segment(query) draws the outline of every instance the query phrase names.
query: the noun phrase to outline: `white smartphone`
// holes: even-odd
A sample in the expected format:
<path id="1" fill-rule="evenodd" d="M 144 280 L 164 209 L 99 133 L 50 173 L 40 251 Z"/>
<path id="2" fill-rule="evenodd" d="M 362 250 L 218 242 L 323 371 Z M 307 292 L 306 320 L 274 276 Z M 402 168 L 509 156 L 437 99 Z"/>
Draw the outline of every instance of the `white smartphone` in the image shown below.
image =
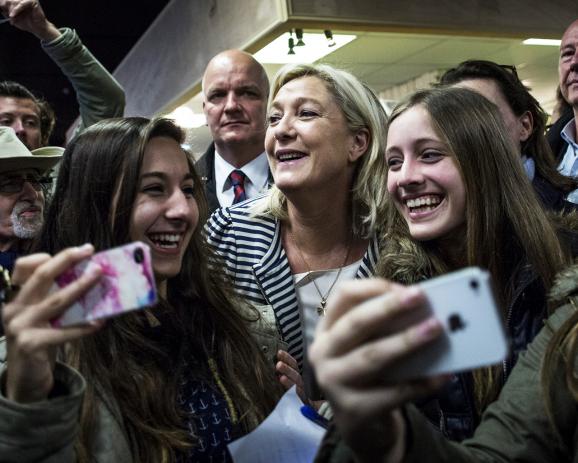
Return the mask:
<path id="1" fill-rule="evenodd" d="M 141 242 L 134 242 L 98 253 L 67 270 L 56 279 L 51 291 L 52 293 L 76 280 L 93 265 L 99 265 L 103 272 L 99 282 L 74 303 L 62 316 L 52 321 L 52 326 L 59 327 L 91 321 L 120 315 L 128 311 L 147 307 L 156 304 L 157 296 L 149 246 Z"/>
<path id="2" fill-rule="evenodd" d="M 419 350 L 405 357 L 385 372 L 386 379 L 394 381 L 415 379 L 440 374 L 465 371 L 502 362 L 508 353 L 508 344 L 504 331 L 503 322 L 495 302 L 489 273 L 475 267 L 470 267 L 439 277 L 427 281 L 419 284 L 427 296 L 428 304 L 412 314 L 395 327 L 395 331 L 424 319 L 433 314 L 444 326 L 444 333 L 436 340 Z"/>

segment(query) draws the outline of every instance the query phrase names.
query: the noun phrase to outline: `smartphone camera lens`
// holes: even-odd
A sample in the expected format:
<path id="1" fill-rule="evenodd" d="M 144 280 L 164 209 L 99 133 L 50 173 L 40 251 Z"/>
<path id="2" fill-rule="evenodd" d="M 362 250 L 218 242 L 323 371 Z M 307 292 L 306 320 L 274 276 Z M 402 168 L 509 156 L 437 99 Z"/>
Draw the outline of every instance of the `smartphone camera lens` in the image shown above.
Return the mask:
<path id="1" fill-rule="evenodd" d="M 134 258 L 135 262 L 139 264 L 143 262 L 144 260 L 144 254 L 142 248 L 136 248 L 134 251 Z"/>
<path id="2" fill-rule="evenodd" d="M 473 280 L 470 281 L 470 286 L 473 290 L 477 290 L 479 286 L 479 285 L 478 281 L 473 279 Z"/>

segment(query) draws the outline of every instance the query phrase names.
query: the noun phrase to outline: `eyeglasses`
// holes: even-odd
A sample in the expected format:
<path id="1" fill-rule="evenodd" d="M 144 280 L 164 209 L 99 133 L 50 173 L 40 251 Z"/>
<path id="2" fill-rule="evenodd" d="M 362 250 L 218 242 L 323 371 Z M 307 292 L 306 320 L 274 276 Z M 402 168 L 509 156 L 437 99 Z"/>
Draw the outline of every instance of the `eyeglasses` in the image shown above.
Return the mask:
<path id="1" fill-rule="evenodd" d="M 20 193 L 23 189 L 25 181 L 27 182 L 37 191 L 48 188 L 52 185 L 52 178 L 45 176 L 41 177 L 37 175 L 30 174 L 25 176 L 5 177 L 0 177 L 0 193 L 11 194 Z"/>

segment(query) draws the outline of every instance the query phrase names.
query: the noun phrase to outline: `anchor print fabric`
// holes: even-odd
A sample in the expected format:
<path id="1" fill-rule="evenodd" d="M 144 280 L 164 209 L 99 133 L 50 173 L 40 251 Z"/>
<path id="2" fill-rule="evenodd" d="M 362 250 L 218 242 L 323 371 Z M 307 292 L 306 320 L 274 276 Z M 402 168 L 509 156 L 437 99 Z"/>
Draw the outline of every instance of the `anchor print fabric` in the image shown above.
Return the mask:
<path id="1" fill-rule="evenodd" d="M 213 381 L 195 380 L 190 378 L 183 378 L 178 399 L 181 407 L 187 414 L 186 424 L 191 434 L 197 436 L 196 444 L 192 447 L 186 455 L 182 455 L 178 462 L 185 463 L 232 463 L 232 459 L 228 451 L 227 446 L 231 441 L 240 436 L 238 427 L 232 424 L 226 401 L 218 387 Z M 199 365 L 192 369 L 188 368 L 184 371 L 198 371 Z"/>

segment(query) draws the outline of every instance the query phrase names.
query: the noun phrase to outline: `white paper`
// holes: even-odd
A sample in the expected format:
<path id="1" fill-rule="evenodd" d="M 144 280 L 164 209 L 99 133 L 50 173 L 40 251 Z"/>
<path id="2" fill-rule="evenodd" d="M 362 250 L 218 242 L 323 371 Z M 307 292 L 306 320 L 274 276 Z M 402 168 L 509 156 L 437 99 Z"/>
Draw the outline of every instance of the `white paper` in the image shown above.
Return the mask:
<path id="1" fill-rule="evenodd" d="M 300 409 L 303 404 L 296 393 L 296 388 L 292 387 L 284 395 L 274 410 L 257 428 L 247 435 L 231 443 L 228 447 L 235 463 L 312 463 L 322 438 L 325 433 L 325 429 L 303 416 Z"/>

